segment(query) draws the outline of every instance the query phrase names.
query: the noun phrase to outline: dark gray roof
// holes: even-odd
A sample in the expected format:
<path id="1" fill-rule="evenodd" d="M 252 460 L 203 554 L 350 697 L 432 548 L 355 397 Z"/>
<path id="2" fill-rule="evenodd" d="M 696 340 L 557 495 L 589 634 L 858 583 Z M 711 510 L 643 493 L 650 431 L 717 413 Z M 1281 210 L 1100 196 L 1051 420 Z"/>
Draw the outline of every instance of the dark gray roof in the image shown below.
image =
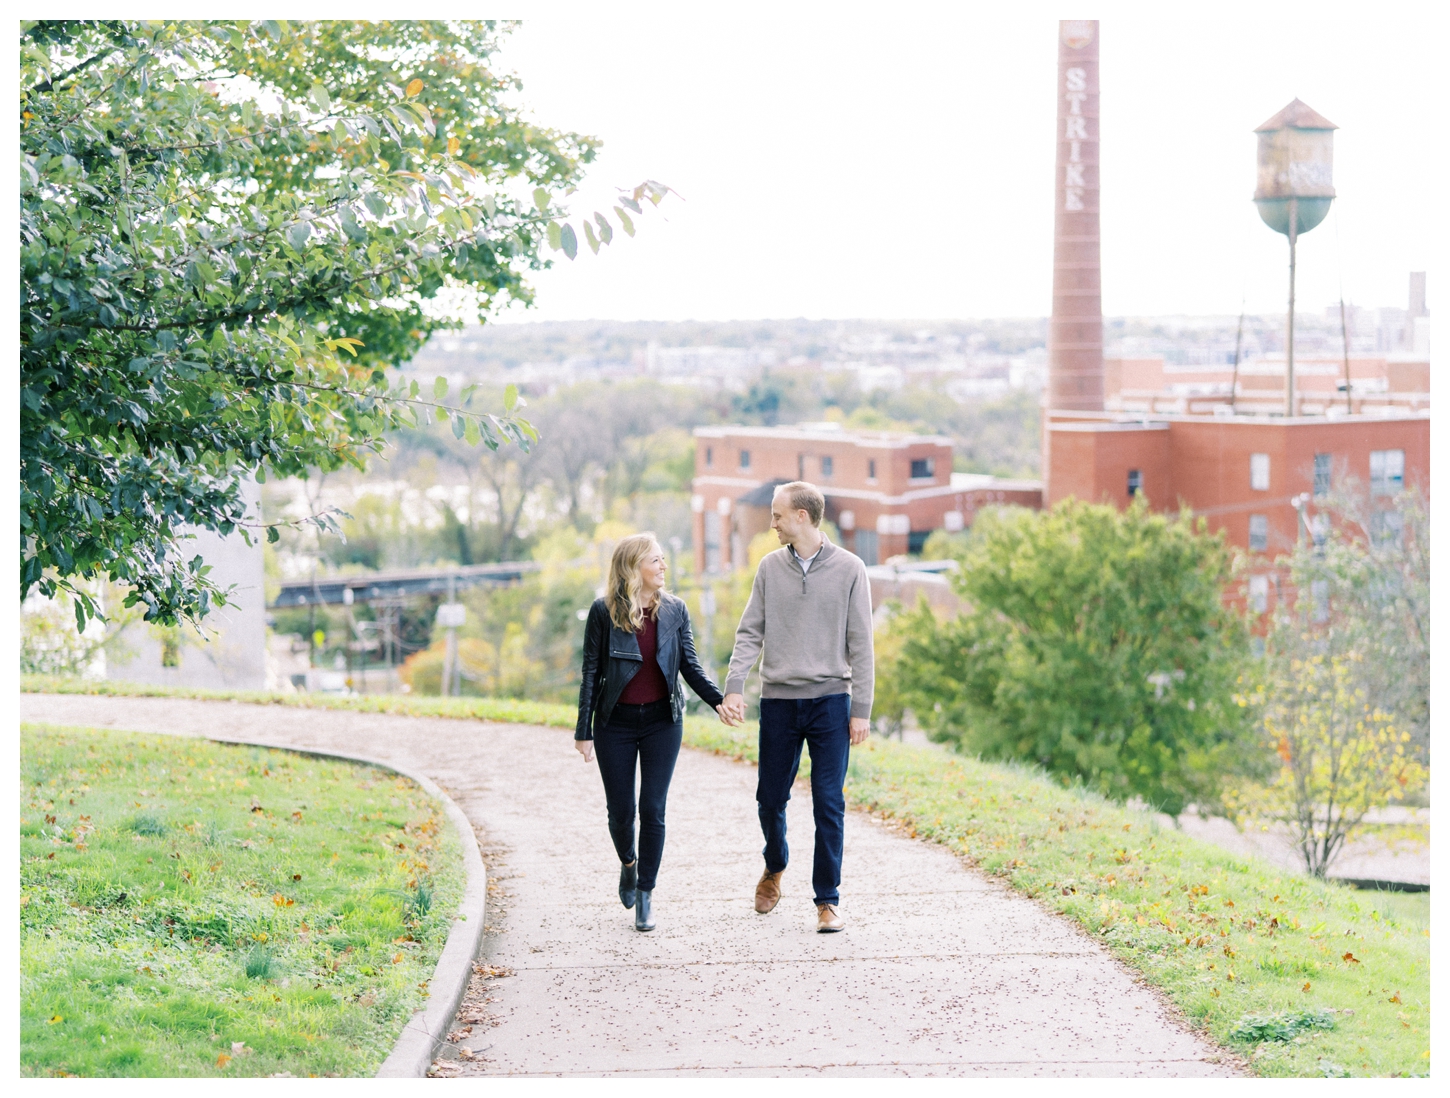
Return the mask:
<path id="1" fill-rule="evenodd" d="M 736 503 L 743 505 L 769 508 L 775 491 L 779 486 L 791 482 L 784 479 L 778 478 L 766 482 L 737 498 Z"/>

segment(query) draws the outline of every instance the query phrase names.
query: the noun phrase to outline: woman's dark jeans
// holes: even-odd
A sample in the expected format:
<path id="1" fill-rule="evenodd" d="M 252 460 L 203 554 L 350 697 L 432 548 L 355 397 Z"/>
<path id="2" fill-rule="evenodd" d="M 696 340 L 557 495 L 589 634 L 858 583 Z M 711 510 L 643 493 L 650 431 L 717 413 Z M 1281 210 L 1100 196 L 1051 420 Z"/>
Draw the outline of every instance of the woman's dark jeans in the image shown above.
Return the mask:
<path id="1" fill-rule="evenodd" d="M 637 887 L 644 891 L 653 891 L 664 845 L 666 800 L 682 739 L 682 723 L 672 720 L 669 698 L 644 705 L 616 704 L 606 727 L 595 734 L 595 751 L 606 794 L 609 830 L 622 864 L 636 859 L 634 827 L 636 759 L 640 775 L 638 813 L 640 822 Z"/>

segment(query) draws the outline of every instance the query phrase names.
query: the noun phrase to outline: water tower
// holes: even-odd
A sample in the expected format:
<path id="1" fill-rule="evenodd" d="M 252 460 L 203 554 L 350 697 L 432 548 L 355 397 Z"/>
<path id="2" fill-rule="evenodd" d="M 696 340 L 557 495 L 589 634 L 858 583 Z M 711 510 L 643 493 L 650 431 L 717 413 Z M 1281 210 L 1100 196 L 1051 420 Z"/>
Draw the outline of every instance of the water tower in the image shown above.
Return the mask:
<path id="1" fill-rule="evenodd" d="M 1333 132 L 1337 127 L 1297 98 L 1254 131 L 1258 134 L 1258 179 L 1254 200 L 1262 219 L 1270 228 L 1289 237 L 1289 296 L 1286 353 L 1285 416 L 1295 415 L 1294 344 L 1295 273 L 1297 237 L 1322 223 L 1336 194 L 1332 186 Z"/>

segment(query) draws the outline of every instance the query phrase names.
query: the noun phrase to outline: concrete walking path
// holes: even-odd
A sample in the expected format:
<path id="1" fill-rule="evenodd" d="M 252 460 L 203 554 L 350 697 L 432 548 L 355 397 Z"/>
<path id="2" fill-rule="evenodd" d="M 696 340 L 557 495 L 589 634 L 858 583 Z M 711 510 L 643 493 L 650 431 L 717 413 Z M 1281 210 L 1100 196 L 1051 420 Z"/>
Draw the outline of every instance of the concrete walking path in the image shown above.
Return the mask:
<path id="1" fill-rule="evenodd" d="M 1076 927 L 974 871 L 942 847 L 911 839 L 862 813 L 848 813 L 841 910 L 847 931 L 816 935 L 810 885 L 810 793 L 797 787 L 788 816 L 794 856 L 776 912 L 758 917 L 750 905 L 761 862 L 752 767 L 683 750 L 671 791 L 665 857 L 654 899 L 658 930 L 640 935 L 615 895 L 618 867 L 605 827 L 604 797 L 596 770 L 573 751 L 569 730 L 178 699 L 20 695 L 21 721 L 180 734 L 209 734 L 356 752 L 420 770 L 448 791 L 476 827 L 490 879 L 490 918 L 477 977 L 439 1072 L 470 1075 L 743 1074 L 895 1075 L 1224 1076 L 1239 1074 L 1234 1060 L 1186 1027 L 1157 995 Z"/>

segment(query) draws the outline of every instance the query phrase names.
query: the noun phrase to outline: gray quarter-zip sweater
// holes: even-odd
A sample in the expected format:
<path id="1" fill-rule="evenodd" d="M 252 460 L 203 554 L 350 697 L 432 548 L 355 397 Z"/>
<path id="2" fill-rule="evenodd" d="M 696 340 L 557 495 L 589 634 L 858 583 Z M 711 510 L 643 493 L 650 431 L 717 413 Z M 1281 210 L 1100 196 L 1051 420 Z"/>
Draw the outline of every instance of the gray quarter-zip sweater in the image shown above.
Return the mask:
<path id="1" fill-rule="evenodd" d="M 749 600 L 738 627 L 724 692 L 741 694 L 749 669 L 761 658 L 762 696 L 769 699 L 805 699 L 850 692 L 852 717 L 870 718 L 874 688 L 874 659 L 870 590 L 864 564 L 859 558 L 827 541 L 805 574 L 787 546 L 768 554 L 760 563 Z"/>

